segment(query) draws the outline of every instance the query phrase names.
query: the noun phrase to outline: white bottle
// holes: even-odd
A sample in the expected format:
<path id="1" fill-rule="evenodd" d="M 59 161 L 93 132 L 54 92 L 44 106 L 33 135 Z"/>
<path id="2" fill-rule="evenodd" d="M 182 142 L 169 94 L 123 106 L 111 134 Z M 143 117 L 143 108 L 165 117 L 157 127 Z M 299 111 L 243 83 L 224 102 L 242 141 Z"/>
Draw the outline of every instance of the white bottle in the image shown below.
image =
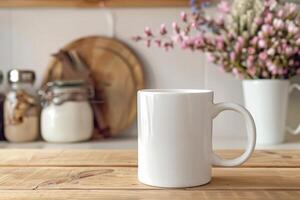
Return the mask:
<path id="1" fill-rule="evenodd" d="M 84 141 L 90 139 L 92 135 L 93 131 L 93 114 L 92 109 L 88 100 L 90 96 L 89 91 L 84 82 L 80 81 L 56 81 L 47 84 L 47 89 L 42 92 L 43 109 L 41 113 L 41 132 L 43 139 L 49 142 L 75 142 Z"/>

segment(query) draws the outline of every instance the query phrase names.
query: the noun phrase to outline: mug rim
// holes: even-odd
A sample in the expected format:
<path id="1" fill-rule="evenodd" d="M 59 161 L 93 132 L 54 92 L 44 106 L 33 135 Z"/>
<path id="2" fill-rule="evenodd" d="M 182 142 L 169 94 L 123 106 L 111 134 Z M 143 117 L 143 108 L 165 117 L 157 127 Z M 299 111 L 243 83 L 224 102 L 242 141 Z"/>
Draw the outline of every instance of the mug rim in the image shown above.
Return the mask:
<path id="1" fill-rule="evenodd" d="M 157 94 L 189 94 L 206 94 L 213 93 L 213 91 L 212 90 L 202 89 L 142 89 L 138 91 L 138 93 L 142 93 Z"/>

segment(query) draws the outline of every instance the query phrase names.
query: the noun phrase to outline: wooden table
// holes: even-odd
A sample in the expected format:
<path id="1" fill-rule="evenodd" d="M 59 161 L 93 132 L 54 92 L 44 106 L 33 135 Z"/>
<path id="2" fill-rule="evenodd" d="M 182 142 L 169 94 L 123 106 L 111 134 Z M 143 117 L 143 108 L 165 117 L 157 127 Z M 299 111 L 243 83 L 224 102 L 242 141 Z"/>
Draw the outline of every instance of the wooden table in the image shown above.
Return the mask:
<path id="1" fill-rule="evenodd" d="M 246 200 L 273 200 L 279 199 L 286 200 L 295 199 L 300 200 L 300 151 L 256 151 L 251 159 L 241 167 L 235 168 L 214 168 L 212 182 L 204 186 L 184 189 L 165 189 L 152 187 L 141 184 L 137 180 L 137 156 L 136 151 L 106 150 L 0 150 L 0 199 L 10 200 L 13 199 L 32 200 L 49 199 L 59 199 L 63 200 L 74 199 L 87 199 L 91 200 L 108 199 L 198 199 L 229 200 L 241 199 Z M 240 151 L 225 150 L 217 152 L 221 155 L 228 158 L 238 155 Z"/>

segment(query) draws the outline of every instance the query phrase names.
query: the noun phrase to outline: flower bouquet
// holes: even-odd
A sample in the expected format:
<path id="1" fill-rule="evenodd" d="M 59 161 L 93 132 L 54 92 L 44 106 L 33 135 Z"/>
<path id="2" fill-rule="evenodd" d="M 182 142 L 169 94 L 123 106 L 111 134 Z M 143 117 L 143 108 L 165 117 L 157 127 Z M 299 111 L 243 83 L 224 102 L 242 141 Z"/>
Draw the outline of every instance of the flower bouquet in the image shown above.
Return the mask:
<path id="1" fill-rule="evenodd" d="M 190 15 L 184 12 L 180 14 L 182 24 L 173 21 L 171 33 L 168 31 L 164 23 L 156 35 L 149 27 L 145 27 L 144 36 L 136 36 L 133 40 L 140 41 L 145 40 L 147 47 L 154 43 L 158 46 L 168 50 L 174 47 L 175 43 L 183 49 L 189 49 L 193 51 L 198 51 L 206 53 L 209 60 L 217 65 L 225 72 L 233 73 L 237 78 L 244 79 L 287 79 L 297 74 L 300 74 L 300 13 L 298 7 L 292 3 L 279 4 L 276 0 L 235 0 L 230 8 L 229 2 L 223 0 L 218 5 L 218 16 L 214 18 L 206 15 L 204 9 L 194 9 Z"/>
<path id="2" fill-rule="evenodd" d="M 217 6 L 218 11 L 215 17 L 208 16 L 202 8 L 196 4 L 196 1 L 191 1 L 193 6 L 192 13 L 188 14 L 184 12 L 180 13 L 181 22 L 173 22 L 171 31 L 167 30 L 166 25 L 162 24 L 159 30 L 155 33 L 151 28 L 146 27 L 142 36 L 136 36 L 132 39 L 136 41 L 144 41 L 148 47 L 154 44 L 168 51 L 177 45 L 183 49 L 204 52 L 207 56 L 208 60 L 216 64 L 224 72 L 231 73 L 237 78 L 243 80 L 244 95 L 246 107 L 250 110 L 255 120 L 258 134 L 258 143 L 263 144 L 270 144 L 279 143 L 284 140 L 285 125 L 288 96 L 292 89 L 300 89 L 300 86 L 295 84 L 291 85 L 288 79 L 292 77 L 300 74 L 300 11 L 297 5 L 293 3 L 281 3 L 276 0 L 234 0 L 231 5 L 228 1 L 222 0 Z M 295 134 L 300 133 L 300 126 L 296 129 L 287 128 L 288 131 Z"/>

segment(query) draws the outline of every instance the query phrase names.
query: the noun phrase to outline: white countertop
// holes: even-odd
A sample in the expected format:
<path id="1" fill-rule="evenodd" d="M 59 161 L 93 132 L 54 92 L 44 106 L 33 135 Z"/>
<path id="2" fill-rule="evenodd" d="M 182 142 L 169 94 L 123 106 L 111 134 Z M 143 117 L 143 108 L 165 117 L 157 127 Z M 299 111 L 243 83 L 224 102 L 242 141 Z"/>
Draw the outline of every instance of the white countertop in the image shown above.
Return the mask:
<path id="1" fill-rule="evenodd" d="M 49 143 L 42 141 L 33 142 L 27 143 L 16 143 L 0 142 L 0 148 L 4 148 L 33 149 L 39 148 L 37 149 L 137 149 L 137 136 L 123 136 L 121 137 L 108 139 L 104 140 L 92 141 L 76 143 Z M 214 138 L 214 149 L 243 149 L 246 145 L 246 139 L 226 138 Z M 255 149 L 300 149 L 300 136 L 289 136 L 286 140 L 286 142 L 282 144 L 270 145 L 257 145 Z"/>

